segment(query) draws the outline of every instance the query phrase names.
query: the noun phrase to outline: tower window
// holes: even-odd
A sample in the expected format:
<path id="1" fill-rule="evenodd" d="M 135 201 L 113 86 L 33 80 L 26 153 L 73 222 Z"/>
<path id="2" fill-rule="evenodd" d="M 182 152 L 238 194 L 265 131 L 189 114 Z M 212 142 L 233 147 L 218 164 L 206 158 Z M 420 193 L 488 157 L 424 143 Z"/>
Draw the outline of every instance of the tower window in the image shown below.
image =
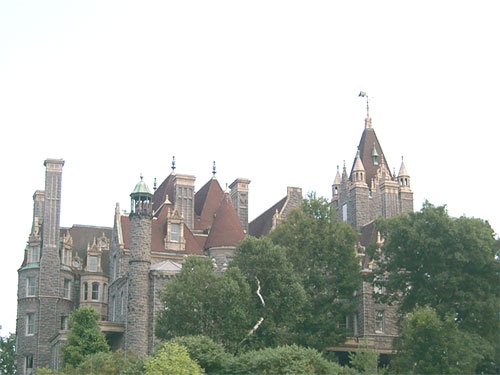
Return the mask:
<path id="1" fill-rule="evenodd" d="M 180 224 L 171 224 L 170 227 L 171 231 L 170 236 L 170 240 L 173 242 L 179 242 L 180 240 Z"/>
<path id="2" fill-rule="evenodd" d="M 383 333 L 385 329 L 385 315 L 383 310 L 378 310 L 376 311 L 375 322 L 375 331 L 378 332 Z"/>
<path id="3" fill-rule="evenodd" d="M 342 207 L 342 217 L 343 221 L 347 221 L 347 204 L 344 204 Z"/>
<path id="4" fill-rule="evenodd" d="M 71 295 L 71 280 L 69 279 L 64 279 L 64 289 L 63 287 L 64 294 L 64 298 L 70 299 Z"/>
<path id="5" fill-rule="evenodd" d="M 123 290 L 120 295 L 120 315 L 124 316 L 123 315 L 124 313 L 124 306 L 125 302 L 124 293 Z"/>
<path id="6" fill-rule="evenodd" d="M 61 316 L 61 330 L 68 330 L 68 316 Z"/>
<path id="7" fill-rule="evenodd" d="M 29 263 L 38 263 L 39 261 L 39 251 L 38 247 L 31 247 L 30 250 Z"/>
<path id="8" fill-rule="evenodd" d="M 32 313 L 30 313 L 26 315 L 26 330 L 25 328 L 26 335 L 33 335 L 35 332 L 35 318 L 34 320 L 35 315 Z"/>
<path id="9" fill-rule="evenodd" d="M 118 276 L 118 259 L 116 253 L 113 257 L 113 280 L 116 280 Z"/>
<path id="10" fill-rule="evenodd" d="M 96 301 L 99 300 L 99 283 L 97 282 L 93 282 L 92 285 L 92 300 Z"/>
<path id="11" fill-rule="evenodd" d="M 87 300 L 88 298 L 88 284 L 89 283 L 85 282 L 83 284 L 83 300 Z"/>
<path id="12" fill-rule="evenodd" d="M 27 278 L 27 286 L 26 295 L 27 297 L 34 296 L 36 291 L 36 281 L 35 276 L 30 276 L 28 277 Z"/>
<path id="13" fill-rule="evenodd" d="M 99 260 L 97 256 L 90 256 L 89 261 L 89 271 L 92 272 L 97 272 L 98 270 L 98 260 Z"/>
<path id="14" fill-rule="evenodd" d="M 33 356 L 31 355 L 29 355 L 25 357 L 25 374 L 28 375 L 32 375 L 33 373 Z"/>

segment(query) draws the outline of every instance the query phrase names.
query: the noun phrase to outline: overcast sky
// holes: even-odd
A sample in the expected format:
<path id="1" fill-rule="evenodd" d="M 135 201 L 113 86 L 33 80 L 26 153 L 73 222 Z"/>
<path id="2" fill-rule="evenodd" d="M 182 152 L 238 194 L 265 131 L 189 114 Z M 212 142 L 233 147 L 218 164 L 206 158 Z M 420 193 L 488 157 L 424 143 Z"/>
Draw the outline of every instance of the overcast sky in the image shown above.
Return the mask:
<path id="1" fill-rule="evenodd" d="M 0 124 L 3 130 L 0 153 L 4 168 L 0 190 L 2 198 L 0 271 L 2 335 L 15 331 L 17 274 L 31 227 L 34 190 L 44 189 L 44 159 L 64 158 L 61 225 L 81 224 L 111 226 L 116 202 L 129 211 L 129 195 L 141 173 L 151 188 L 155 177 L 159 183 L 169 174 L 172 156 L 176 156 L 178 173 L 195 174 L 197 190 L 211 177 L 212 163 L 216 161 L 218 180 L 223 188 L 237 177 L 250 178 L 250 220 L 286 195 L 286 186 L 298 186 L 329 198 L 337 165 L 351 167 L 364 126 L 366 102 L 357 96 L 361 89 L 371 97 L 369 114 L 391 169 L 399 170 L 402 155 L 411 178 L 417 211 L 425 199 L 436 205 L 447 204 L 451 215 L 486 218 L 496 231 L 500 231 L 498 155 L 500 76 L 498 1 L 234 1 L 60 1 L 0 1 Z"/>

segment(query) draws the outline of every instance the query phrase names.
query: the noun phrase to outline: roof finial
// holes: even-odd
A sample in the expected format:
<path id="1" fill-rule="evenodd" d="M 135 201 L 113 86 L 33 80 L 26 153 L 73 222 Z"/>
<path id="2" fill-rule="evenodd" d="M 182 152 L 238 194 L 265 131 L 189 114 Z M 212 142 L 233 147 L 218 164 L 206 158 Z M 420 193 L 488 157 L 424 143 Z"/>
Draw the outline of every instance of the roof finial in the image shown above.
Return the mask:
<path id="1" fill-rule="evenodd" d="M 359 95 L 357 96 L 362 97 L 366 97 L 367 109 L 367 117 L 369 117 L 369 98 L 365 91 L 360 91 Z"/>
<path id="2" fill-rule="evenodd" d="M 143 176 L 141 172 L 140 177 L 141 182 L 143 180 Z"/>
<path id="3" fill-rule="evenodd" d="M 172 161 L 171 170 L 172 168 L 172 173 L 174 173 L 176 168 L 175 161 L 175 156 L 173 156 Z"/>
<path id="4" fill-rule="evenodd" d="M 157 187 L 157 185 L 156 176 L 154 179 L 153 190 L 156 191 Z"/>
<path id="5" fill-rule="evenodd" d="M 212 170 L 213 178 L 215 178 L 216 170 L 216 163 L 217 162 L 213 161 L 213 166 Z"/>

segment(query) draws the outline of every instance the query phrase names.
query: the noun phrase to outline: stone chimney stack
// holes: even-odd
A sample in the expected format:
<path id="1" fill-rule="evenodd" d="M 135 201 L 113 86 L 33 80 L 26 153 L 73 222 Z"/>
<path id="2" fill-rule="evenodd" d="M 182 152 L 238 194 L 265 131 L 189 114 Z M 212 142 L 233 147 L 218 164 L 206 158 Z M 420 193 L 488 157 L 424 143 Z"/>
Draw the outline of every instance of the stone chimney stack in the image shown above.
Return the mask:
<path id="1" fill-rule="evenodd" d="M 251 181 L 247 179 L 243 178 L 237 178 L 229 187 L 231 190 L 231 197 L 232 203 L 237 213 L 243 228 L 246 234 L 248 231 L 248 203 L 249 185 Z"/>

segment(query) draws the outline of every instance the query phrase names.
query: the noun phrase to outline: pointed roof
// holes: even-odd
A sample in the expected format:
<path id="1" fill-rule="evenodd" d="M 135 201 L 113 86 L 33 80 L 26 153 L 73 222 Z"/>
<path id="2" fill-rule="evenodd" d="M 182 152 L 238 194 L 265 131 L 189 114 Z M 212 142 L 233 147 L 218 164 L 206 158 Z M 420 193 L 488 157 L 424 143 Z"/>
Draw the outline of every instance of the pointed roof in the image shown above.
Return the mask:
<path id="1" fill-rule="evenodd" d="M 224 196 L 224 193 L 220 185 L 215 177 L 213 177 L 195 194 L 194 209 L 196 217 L 195 224 L 195 229 L 204 230 L 210 227 L 214 220 L 214 216 L 218 209 Z"/>
<path id="2" fill-rule="evenodd" d="M 341 183 L 341 179 L 339 170 L 339 166 L 337 164 L 337 170 L 336 175 L 334 181 L 334 185 L 340 185 Z"/>
<path id="3" fill-rule="evenodd" d="M 371 127 L 371 117 L 369 120 L 370 127 L 365 126 L 358 148 L 359 150 L 361 162 L 362 162 L 365 170 L 366 178 L 366 183 L 370 186 L 372 178 L 376 176 L 378 167 L 384 163 L 386 163 L 386 159 L 373 127 Z M 372 155 L 374 148 L 377 153 L 379 157 L 378 162 L 379 165 L 375 165 L 373 161 Z M 353 164 L 352 172 L 354 168 L 356 161 L 356 159 Z M 390 175 L 390 170 L 387 164 L 386 165 Z"/>
<path id="4" fill-rule="evenodd" d="M 273 216 L 275 215 L 276 211 L 281 212 L 287 201 L 288 196 L 286 196 L 283 198 L 268 209 L 252 221 L 249 224 L 249 229 L 248 231 L 249 235 L 256 237 L 260 237 L 265 235 L 271 231 L 273 224 Z"/>
<path id="5" fill-rule="evenodd" d="M 404 162 L 402 157 L 402 159 L 400 169 L 398 175 L 398 176 L 402 176 L 409 177 L 409 175 L 406 168 Z"/>
<path id="6" fill-rule="evenodd" d="M 232 203 L 230 196 L 226 193 L 218 209 L 209 234 L 204 246 L 207 249 L 219 246 L 235 246 L 244 239 L 245 235 L 242 225 Z"/>
<path id="7" fill-rule="evenodd" d="M 365 169 L 360 157 L 360 153 L 359 149 L 358 149 L 353 168 L 353 172 L 356 171 L 365 171 Z"/>
<path id="8" fill-rule="evenodd" d="M 174 195 L 174 180 L 175 174 L 171 173 L 160 185 L 156 190 L 153 195 L 153 210 L 155 211 L 165 202 L 167 198 L 172 199 Z"/>

